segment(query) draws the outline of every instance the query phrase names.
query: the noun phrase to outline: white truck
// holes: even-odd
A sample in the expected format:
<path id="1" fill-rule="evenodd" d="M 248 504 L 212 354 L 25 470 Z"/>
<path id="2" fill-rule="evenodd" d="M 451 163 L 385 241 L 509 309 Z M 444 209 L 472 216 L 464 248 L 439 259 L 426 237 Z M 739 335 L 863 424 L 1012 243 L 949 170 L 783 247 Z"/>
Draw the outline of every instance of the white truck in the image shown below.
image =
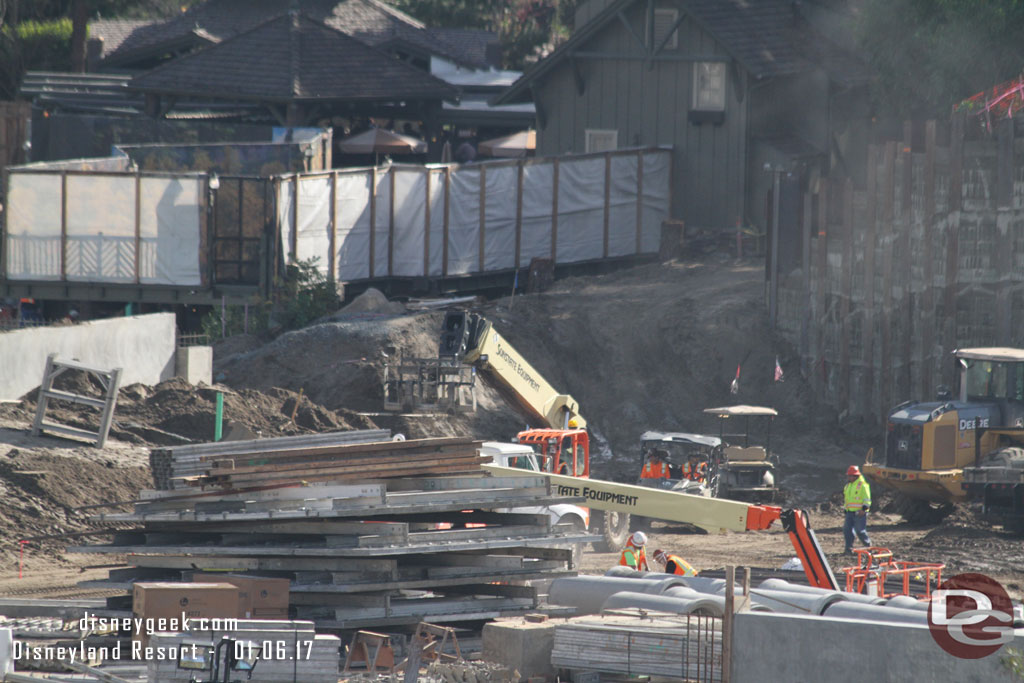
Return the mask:
<path id="1" fill-rule="evenodd" d="M 524 444 L 496 442 L 484 442 L 480 447 L 480 455 L 491 457 L 493 465 L 539 473 L 543 471 L 538 460 L 538 456 L 531 446 Z M 547 506 L 518 507 L 514 509 L 504 509 L 499 511 L 533 514 L 545 514 L 550 517 L 552 525 L 568 525 L 579 531 L 585 531 L 589 528 L 590 511 L 586 508 L 570 503 L 560 503 Z M 579 543 L 573 547 L 573 565 L 578 569 L 583 549 Z"/>

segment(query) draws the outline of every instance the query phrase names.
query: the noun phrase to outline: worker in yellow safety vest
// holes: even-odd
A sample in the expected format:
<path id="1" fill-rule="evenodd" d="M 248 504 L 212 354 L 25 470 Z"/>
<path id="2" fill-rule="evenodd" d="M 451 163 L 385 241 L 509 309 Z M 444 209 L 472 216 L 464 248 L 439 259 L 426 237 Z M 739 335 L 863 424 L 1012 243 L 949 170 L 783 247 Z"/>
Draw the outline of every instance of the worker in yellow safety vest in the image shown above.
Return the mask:
<path id="1" fill-rule="evenodd" d="M 858 466 L 852 464 L 847 471 L 848 482 L 844 488 L 844 501 L 845 517 L 844 524 L 845 554 L 852 553 L 855 534 L 865 546 L 870 546 L 871 542 L 866 529 L 867 513 L 870 509 L 871 501 L 870 486 L 861 474 Z"/>
<path id="2" fill-rule="evenodd" d="M 653 556 L 656 561 L 664 565 L 664 573 L 687 576 L 697 576 L 698 572 L 690 564 L 680 557 L 676 555 L 667 553 L 660 549 L 656 549 Z"/>
<path id="3" fill-rule="evenodd" d="M 647 539 L 646 534 L 638 530 L 628 539 L 625 547 L 622 552 L 619 565 L 630 567 L 639 571 L 650 571 L 645 552 L 645 546 Z"/>

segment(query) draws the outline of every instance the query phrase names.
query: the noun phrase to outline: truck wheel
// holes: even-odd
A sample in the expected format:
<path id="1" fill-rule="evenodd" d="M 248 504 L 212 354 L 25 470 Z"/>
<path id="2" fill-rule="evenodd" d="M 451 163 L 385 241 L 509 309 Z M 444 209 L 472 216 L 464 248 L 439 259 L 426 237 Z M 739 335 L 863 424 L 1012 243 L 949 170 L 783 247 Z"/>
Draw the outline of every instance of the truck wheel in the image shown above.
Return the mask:
<path id="1" fill-rule="evenodd" d="M 928 525 L 938 524 L 953 511 L 954 507 L 951 503 L 934 503 L 897 494 L 897 511 L 905 521 L 911 524 Z"/>
<path id="2" fill-rule="evenodd" d="M 602 535 L 602 541 L 594 544 L 596 552 L 618 552 L 623 548 L 630 533 L 630 514 L 616 511 L 592 511 L 592 531 Z"/>

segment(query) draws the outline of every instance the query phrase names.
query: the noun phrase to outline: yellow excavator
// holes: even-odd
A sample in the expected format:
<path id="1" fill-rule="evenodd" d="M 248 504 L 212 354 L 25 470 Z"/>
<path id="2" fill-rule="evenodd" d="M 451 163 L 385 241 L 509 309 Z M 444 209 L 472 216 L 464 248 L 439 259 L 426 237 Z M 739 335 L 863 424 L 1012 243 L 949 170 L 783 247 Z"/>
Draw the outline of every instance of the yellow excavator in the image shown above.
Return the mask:
<path id="1" fill-rule="evenodd" d="M 922 523 L 937 521 L 968 497 L 964 487 L 964 467 L 984 466 L 988 462 L 1008 463 L 1011 467 L 1024 468 L 1024 385 L 1024 349 L 990 347 L 957 349 L 953 353 L 958 371 L 958 384 L 955 393 L 946 387 L 939 387 L 936 400 L 931 402 L 908 401 L 895 407 L 887 417 L 884 454 L 879 458 L 870 450 L 862 472 L 870 481 L 897 494 L 899 511 L 908 521 Z"/>

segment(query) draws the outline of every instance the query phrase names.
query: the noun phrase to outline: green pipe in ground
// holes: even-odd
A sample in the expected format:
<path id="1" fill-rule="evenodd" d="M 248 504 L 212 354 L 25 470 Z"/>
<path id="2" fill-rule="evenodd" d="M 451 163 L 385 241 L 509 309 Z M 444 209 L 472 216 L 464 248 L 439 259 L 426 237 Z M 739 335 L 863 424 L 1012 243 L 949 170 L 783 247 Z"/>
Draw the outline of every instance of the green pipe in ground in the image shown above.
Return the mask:
<path id="1" fill-rule="evenodd" d="M 218 442 L 222 439 L 223 416 L 224 397 L 222 392 L 217 392 L 216 397 L 215 431 L 214 436 L 214 441 Z"/>

